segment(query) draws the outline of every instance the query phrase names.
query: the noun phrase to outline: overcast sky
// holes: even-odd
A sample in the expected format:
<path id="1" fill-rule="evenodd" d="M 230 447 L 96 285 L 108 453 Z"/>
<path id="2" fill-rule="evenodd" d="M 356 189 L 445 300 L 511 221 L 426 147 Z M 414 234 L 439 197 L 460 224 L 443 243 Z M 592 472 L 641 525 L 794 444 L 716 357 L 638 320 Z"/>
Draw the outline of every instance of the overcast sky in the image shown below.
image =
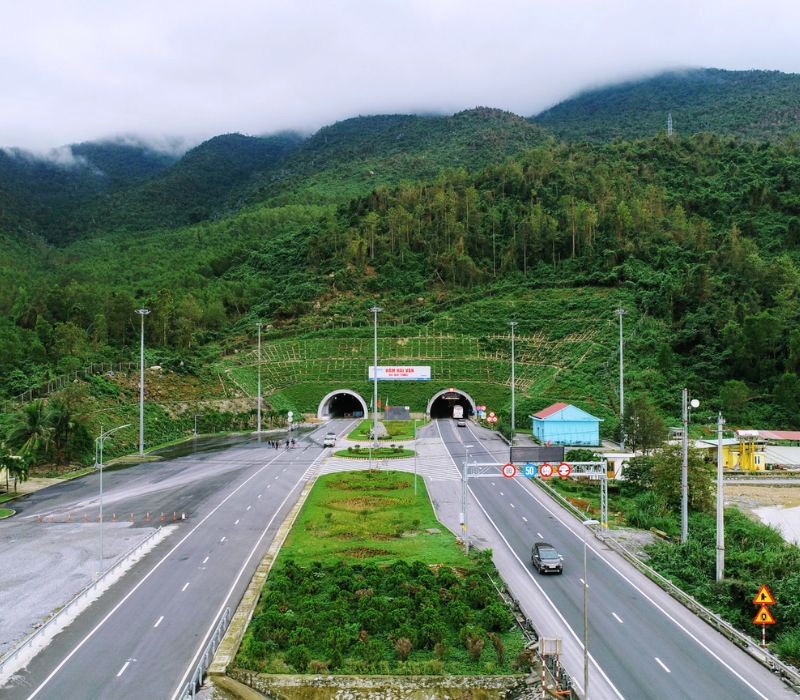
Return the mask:
<path id="1" fill-rule="evenodd" d="M 662 0 L 458 0 L 26 0 L 0 0 L 0 145 L 41 150 L 69 143 L 131 133 L 152 140 L 181 136 L 190 144 L 225 131 L 259 134 L 285 129 L 311 130 L 351 115 L 397 112 L 452 112 L 484 104 L 529 116 L 584 88 L 674 67 L 704 66 L 734 69 L 753 68 L 800 72 L 800 3 L 795 0 Z"/>

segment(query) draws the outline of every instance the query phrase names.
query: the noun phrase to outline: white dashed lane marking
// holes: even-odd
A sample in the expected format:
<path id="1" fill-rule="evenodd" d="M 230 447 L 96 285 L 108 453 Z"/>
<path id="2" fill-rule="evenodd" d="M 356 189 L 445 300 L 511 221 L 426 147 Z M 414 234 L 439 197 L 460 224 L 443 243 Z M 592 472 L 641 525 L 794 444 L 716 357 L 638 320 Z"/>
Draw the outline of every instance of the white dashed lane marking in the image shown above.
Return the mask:
<path id="1" fill-rule="evenodd" d="M 164 618 L 163 614 L 162 616 L 160 616 L 153 626 L 155 628 L 157 628 L 160 624 Z"/>
<path id="2" fill-rule="evenodd" d="M 206 564 L 208 562 L 209 558 L 209 556 L 206 556 L 202 563 L 202 564 Z"/>
<path id="3" fill-rule="evenodd" d="M 656 661 L 667 673 L 671 673 L 670 669 L 657 657 L 654 657 Z"/>
<path id="4" fill-rule="evenodd" d="M 190 584 L 189 582 L 186 582 L 181 590 L 181 592 L 183 592 L 187 589 Z"/>
<path id="5" fill-rule="evenodd" d="M 623 624 L 623 621 L 616 613 L 612 612 L 612 616 L 621 624 Z"/>
<path id="6" fill-rule="evenodd" d="M 528 519 L 524 516 L 522 516 L 522 520 L 527 523 L 528 521 Z"/>
<path id="7" fill-rule="evenodd" d="M 238 518 L 234 523 L 234 525 L 238 525 L 240 521 Z"/>
<path id="8" fill-rule="evenodd" d="M 123 674 L 129 665 L 131 663 L 127 660 L 116 675 L 119 677 Z"/>

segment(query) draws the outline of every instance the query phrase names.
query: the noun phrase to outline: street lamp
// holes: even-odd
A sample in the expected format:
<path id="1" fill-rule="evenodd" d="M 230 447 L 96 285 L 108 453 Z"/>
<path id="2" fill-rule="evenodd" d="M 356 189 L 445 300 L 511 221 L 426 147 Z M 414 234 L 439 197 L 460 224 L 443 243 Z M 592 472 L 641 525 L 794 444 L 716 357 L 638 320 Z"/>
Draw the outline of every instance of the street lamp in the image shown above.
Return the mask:
<path id="1" fill-rule="evenodd" d="M 150 309 L 145 308 L 136 309 L 136 313 L 141 316 L 140 352 L 140 414 L 139 437 L 139 452 L 140 456 L 144 456 L 144 425 L 143 421 L 144 409 L 144 323 L 144 317 L 150 313 Z"/>
<path id="2" fill-rule="evenodd" d="M 103 569 L 103 446 L 104 440 L 112 434 L 122 429 L 129 427 L 131 424 L 126 424 L 102 433 L 95 439 L 96 451 L 96 468 L 99 468 L 100 474 L 99 499 L 100 519 L 99 539 L 100 549 L 98 572 L 98 577 Z"/>
<path id="3" fill-rule="evenodd" d="M 623 451 L 625 448 L 624 415 L 624 378 L 623 355 L 623 344 L 622 321 L 623 317 L 626 313 L 625 308 L 619 307 L 614 312 L 619 318 L 619 394 L 620 416 L 620 446 Z"/>
<path id="4" fill-rule="evenodd" d="M 468 478 L 469 451 L 474 445 L 465 445 L 465 456 L 464 467 L 462 477 L 462 505 L 461 522 L 464 534 L 465 550 L 465 554 L 469 555 L 469 538 L 468 523 L 467 500 Z"/>
<path id="5" fill-rule="evenodd" d="M 261 382 L 261 336 L 262 322 L 257 322 L 258 336 L 258 354 L 257 358 L 258 370 L 258 376 L 257 393 L 258 397 L 257 402 L 257 432 L 260 440 L 262 429 L 262 405 Z"/>
<path id="6" fill-rule="evenodd" d="M 583 623 L 584 669 L 584 700 L 588 700 L 589 696 L 589 622 L 588 589 L 587 544 L 586 533 L 589 527 L 595 525 L 599 524 L 599 520 L 589 519 L 582 522 L 585 527 L 583 534 L 583 559 L 584 579 L 583 602 Z"/>
<path id="7" fill-rule="evenodd" d="M 689 413 L 689 405 L 695 409 L 700 406 L 700 402 L 696 399 L 688 400 L 688 389 L 684 388 L 682 392 L 682 457 L 681 480 L 681 543 L 685 545 L 688 540 L 688 435 Z"/>
<path id="8" fill-rule="evenodd" d="M 414 490 L 415 498 L 417 495 L 417 425 L 418 419 L 415 419 L 414 422 Z"/>
<path id="9" fill-rule="evenodd" d="M 374 384 L 373 403 L 373 408 L 374 412 L 373 419 L 373 446 L 377 449 L 378 430 L 377 432 L 378 416 L 378 360 L 377 337 L 378 315 L 383 309 L 376 305 L 370 308 L 374 318 L 374 354 L 373 377 Z"/>
<path id="10" fill-rule="evenodd" d="M 717 423 L 718 440 L 717 459 L 717 492 L 716 515 L 716 581 L 720 582 L 724 579 L 725 556 L 724 531 L 724 507 L 723 474 L 723 448 L 722 444 L 723 436 L 723 426 L 725 422 L 721 412 L 719 412 Z"/>
<path id="11" fill-rule="evenodd" d="M 511 444 L 514 445 L 515 433 L 515 328 L 517 324 L 516 320 L 508 323 L 511 328 Z"/>

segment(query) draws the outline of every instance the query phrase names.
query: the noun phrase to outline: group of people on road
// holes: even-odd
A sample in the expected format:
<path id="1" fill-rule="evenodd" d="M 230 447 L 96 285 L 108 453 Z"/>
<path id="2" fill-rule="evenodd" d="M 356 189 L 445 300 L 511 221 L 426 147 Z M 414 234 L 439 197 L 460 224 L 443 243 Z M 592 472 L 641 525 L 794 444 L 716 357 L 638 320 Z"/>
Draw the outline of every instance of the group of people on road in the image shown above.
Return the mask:
<path id="1" fill-rule="evenodd" d="M 282 444 L 282 441 L 278 440 L 271 440 L 267 441 L 268 446 L 279 450 Z M 294 438 L 285 440 L 285 449 L 294 448 L 296 443 Z"/>

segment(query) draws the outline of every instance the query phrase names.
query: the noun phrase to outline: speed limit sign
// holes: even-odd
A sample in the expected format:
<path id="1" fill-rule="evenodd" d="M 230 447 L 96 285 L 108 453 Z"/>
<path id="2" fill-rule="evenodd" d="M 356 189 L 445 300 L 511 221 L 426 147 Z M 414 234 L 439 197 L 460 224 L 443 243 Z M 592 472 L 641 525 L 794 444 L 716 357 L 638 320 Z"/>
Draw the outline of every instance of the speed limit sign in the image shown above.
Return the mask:
<path id="1" fill-rule="evenodd" d="M 569 477 L 571 473 L 571 466 L 565 462 L 561 462 L 558 467 L 558 474 L 563 480 Z"/>
<path id="2" fill-rule="evenodd" d="M 543 463 L 539 468 L 539 473 L 542 478 L 548 478 L 552 476 L 554 472 L 553 466 L 548 463 Z"/>
<path id="3" fill-rule="evenodd" d="M 517 470 L 513 463 L 506 463 L 502 468 L 502 473 L 504 477 L 508 478 L 512 478 L 516 476 Z"/>

